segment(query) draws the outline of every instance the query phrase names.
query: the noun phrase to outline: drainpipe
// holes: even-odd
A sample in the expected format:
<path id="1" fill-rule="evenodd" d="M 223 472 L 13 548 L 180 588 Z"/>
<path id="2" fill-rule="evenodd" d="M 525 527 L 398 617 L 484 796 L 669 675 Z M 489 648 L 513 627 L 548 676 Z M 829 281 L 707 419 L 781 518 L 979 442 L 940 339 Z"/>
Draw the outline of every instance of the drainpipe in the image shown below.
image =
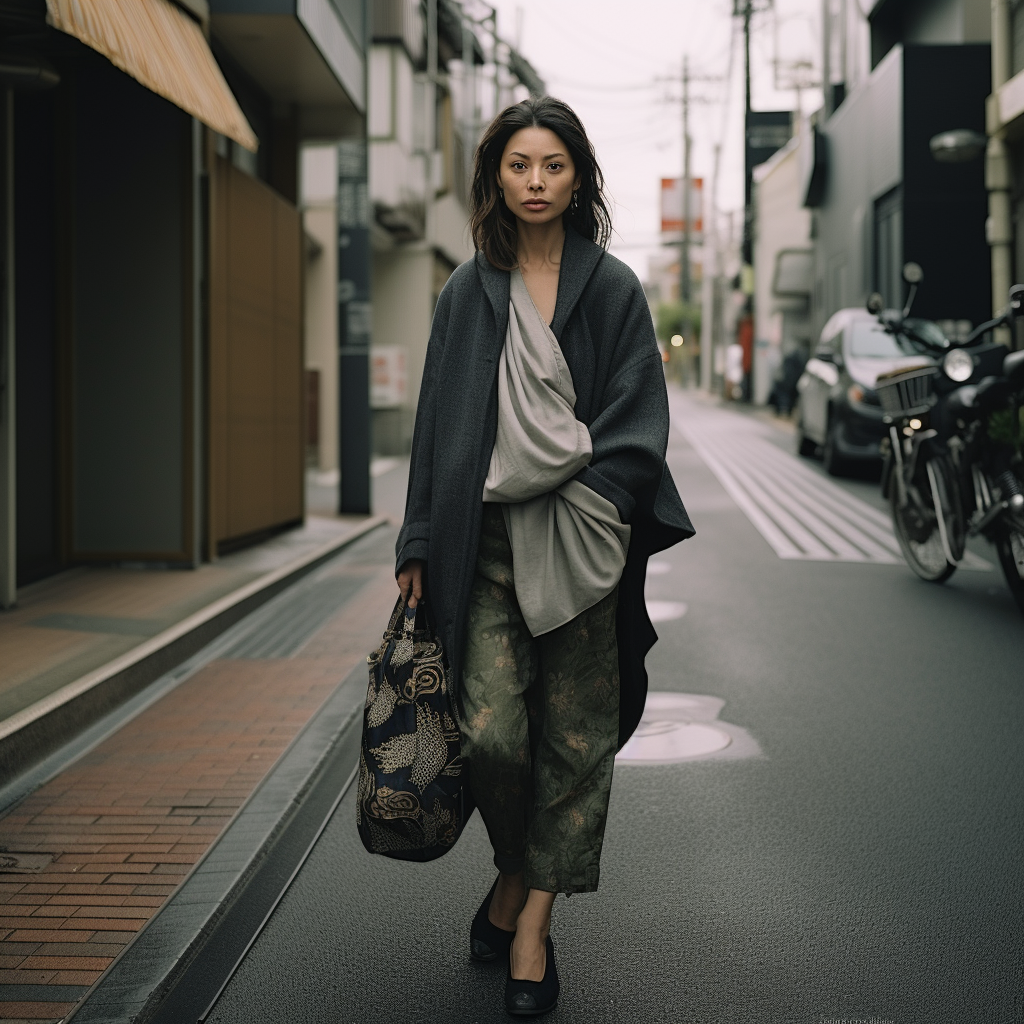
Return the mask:
<path id="1" fill-rule="evenodd" d="M 992 94 L 988 103 L 988 125 L 989 139 L 986 152 L 985 182 L 989 193 L 989 213 L 986 223 L 986 236 L 991 249 L 991 266 L 993 315 L 998 315 L 1006 305 L 1012 280 L 1012 247 L 1013 237 L 1010 198 L 1012 180 L 1009 156 L 1005 142 L 1005 130 L 999 114 L 998 90 L 1011 77 L 1010 20 L 1007 0 L 991 0 L 991 37 Z M 997 341 L 1011 346 L 1011 337 L 1008 328 L 1001 328 L 995 332 Z"/>
<path id="2" fill-rule="evenodd" d="M 821 16 L 822 38 L 822 77 L 824 120 L 831 116 L 832 110 L 832 94 L 831 85 L 832 69 L 831 65 L 832 27 L 831 0 L 822 0 Z"/>
<path id="3" fill-rule="evenodd" d="M 2 225 L 0 232 L 0 264 L 0 399 L 0 608 L 10 608 L 16 603 L 16 472 L 14 250 L 13 112 L 14 108 L 13 89 L 7 88 L 0 95 L 2 105 L 2 156 L 0 204 L 0 218 Z"/>
<path id="4" fill-rule="evenodd" d="M 426 48 L 427 52 L 427 81 L 425 90 L 424 147 L 428 188 L 428 201 L 434 199 L 437 183 L 434 179 L 434 155 L 437 148 L 437 136 L 436 115 L 438 72 L 439 72 L 438 0 L 427 0 Z"/>

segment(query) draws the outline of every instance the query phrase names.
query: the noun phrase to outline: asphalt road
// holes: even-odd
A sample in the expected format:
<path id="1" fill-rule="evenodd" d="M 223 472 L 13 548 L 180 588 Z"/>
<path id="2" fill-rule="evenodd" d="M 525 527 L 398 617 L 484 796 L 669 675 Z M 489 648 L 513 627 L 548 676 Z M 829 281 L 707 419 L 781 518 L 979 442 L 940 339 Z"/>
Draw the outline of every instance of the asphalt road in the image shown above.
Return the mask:
<path id="1" fill-rule="evenodd" d="M 943 587 L 925 584 L 883 553 L 853 561 L 780 556 L 735 499 L 742 482 L 743 430 L 734 455 L 717 453 L 720 476 L 677 428 L 670 447 L 670 465 L 699 534 L 659 558 L 668 568 L 649 579 L 649 598 L 686 603 L 685 616 L 658 624 L 661 640 L 648 659 L 652 689 L 722 698 L 721 720 L 746 729 L 762 753 L 651 767 L 624 765 L 616 770 L 599 893 L 557 900 L 553 931 L 563 986 L 555 1022 L 691 1022 L 695 1024 L 847 1021 L 904 1024 L 1020 1022 L 1024 1013 L 1021 838 L 1024 833 L 1024 624 L 997 570 L 960 571 Z M 430 865 L 410 865 L 368 856 L 357 839 L 350 792 L 208 1020 L 221 1024 L 310 1020 L 355 1024 L 464 1024 L 502 1020 L 503 968 L 471 964 L 467 955 L 469 921 L 493 876 L 485 834 L 477 816 L 451 854 Z M 698 442 L 709 410 L 692 402 L 678 410 Z M 870 482 L 852 481 L 841 490 L 881 509 Z M 760 441 L 800 465 L 770 428 Z M 733 494 L 720 481 L 732 472 Z"/>

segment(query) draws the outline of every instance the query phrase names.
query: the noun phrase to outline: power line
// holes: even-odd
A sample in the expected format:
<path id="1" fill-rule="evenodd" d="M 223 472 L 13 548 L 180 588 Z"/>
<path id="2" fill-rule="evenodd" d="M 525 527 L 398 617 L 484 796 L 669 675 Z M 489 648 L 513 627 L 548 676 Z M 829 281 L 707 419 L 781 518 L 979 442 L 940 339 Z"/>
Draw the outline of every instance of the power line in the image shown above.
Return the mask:
<path id="1" fill-rule="evenodd" d="M 623 91 L 641 91 L 658 87 L 660 83 L 655 80 L 643 83 L 629 83 L 620 85 L 573 81 L 556 76 L 548 76 L 551 82 L 574 88 L 596 91 L 616 92 Z"/>

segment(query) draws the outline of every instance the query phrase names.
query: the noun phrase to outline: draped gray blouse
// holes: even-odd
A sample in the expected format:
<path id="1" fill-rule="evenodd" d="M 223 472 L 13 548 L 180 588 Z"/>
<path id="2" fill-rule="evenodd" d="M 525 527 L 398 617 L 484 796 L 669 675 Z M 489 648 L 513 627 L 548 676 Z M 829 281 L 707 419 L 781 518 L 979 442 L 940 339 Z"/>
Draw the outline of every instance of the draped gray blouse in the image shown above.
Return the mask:
<path id="1" fill-rule="evenodd" d="M 563 625 L 608 595 L 618 583 L 625 564 L 630 532 L 611 502 L 573 478 L 593 457 L 588 428 L 574 417 L 576 397 L 569 370 L 554 334 L 537 309 L 518 270 L 511 272 L 509 324 L 498 370 L 498 425 L 482 500 L 501 503 L 512 549 L 516 596 L 531 635 L 537 636 Z"/>

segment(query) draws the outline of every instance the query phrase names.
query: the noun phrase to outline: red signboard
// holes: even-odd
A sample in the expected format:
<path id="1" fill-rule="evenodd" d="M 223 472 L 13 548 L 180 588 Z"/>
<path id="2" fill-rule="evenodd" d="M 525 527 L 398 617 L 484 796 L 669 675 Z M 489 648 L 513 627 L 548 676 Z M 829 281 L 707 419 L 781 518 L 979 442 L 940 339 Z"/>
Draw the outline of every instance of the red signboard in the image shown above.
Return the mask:
<path id="1" fill-rule="evenodd" d="M 666 233 L 681 233 L 684 227 L 683 222 L 684 208 L 681 178 L 662 178 L 661 183 L 661 232 Z M 703 178 L 693 178 L 690 182 L 690 234 L 700 234 L 703 230 Z"/>

